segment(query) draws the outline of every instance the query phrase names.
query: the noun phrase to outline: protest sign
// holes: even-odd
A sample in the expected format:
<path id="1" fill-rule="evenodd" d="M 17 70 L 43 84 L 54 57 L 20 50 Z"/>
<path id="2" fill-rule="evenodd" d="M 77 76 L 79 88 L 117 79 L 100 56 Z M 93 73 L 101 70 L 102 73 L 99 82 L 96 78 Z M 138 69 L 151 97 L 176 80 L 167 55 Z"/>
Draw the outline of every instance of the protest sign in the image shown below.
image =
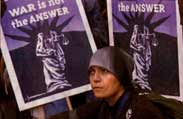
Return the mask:
<path id="1" fill-rule="evenodd" d="M 96 48 L 82 4 L 81 0 L 22 0 L 20 1 L 6 0 L 7 9 L 1 21 L 2 25 L 1 34 L 2 43 L 1 45 L 2 51 L 8 71 L 17 102 L 20 110 L 24 110 L 30 108 L 69 96 L 87 91 L 91 89 L 87 75 L 87 68 L 90 57 Z"/>

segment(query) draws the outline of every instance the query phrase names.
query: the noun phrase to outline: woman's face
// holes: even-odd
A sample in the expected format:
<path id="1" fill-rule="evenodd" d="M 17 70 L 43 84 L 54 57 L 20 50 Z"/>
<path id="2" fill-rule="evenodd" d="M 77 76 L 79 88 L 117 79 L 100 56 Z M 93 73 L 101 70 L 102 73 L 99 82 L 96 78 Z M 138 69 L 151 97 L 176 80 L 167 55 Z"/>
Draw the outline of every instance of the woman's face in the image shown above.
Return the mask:
<path id="1" fill-rule="evenodd" d="M 94 66 L 92 66 L 89 71 L 89 77 L 91 86 L 93 90 L 94 94 L 97 98 L 105 98 L 103 99 L 117 98 L 121 95 L 124 90 L 119 81 L 112 73 L 105 69 L 100 67 Z"/>

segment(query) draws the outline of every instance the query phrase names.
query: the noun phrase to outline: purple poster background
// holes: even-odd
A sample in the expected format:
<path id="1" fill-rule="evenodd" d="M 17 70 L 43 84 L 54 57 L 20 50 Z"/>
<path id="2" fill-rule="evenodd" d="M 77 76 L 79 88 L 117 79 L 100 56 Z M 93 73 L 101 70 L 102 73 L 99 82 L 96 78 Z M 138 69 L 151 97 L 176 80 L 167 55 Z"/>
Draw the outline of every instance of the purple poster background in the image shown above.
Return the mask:
<path id="1" fill-rule="evenodd" d="M 10 24 L 16 19 L 20 20 L 27 19 L 29 22 L 30 20 L 30 16 L 35 16 L 35 14 L 37 14 L 45 12 L 45 11 L 48 12 L 52 10 L 58 9 L 62 6 L 67 7 L 70 12 L 67 14 L 58 16 L 60 17 L 58 21 L 58 23 L 61 23 L 70 17 L 73 16 L 72 23 L 68 24 L 63 30 L 64 31 L 84 31 L 84 27 L 81 18 L 81 16 L 77 7 L 76 1 L 74 2 L 69 2 L 72 0 L 51 0 L 45 1 L 47 0 L 33 0 L 35 1 L 29 0 L 21 0 L 21 2 L 18 2 L 13 0 L 9 0 L 6 2 L 7 6 L 7 11 L 6 11 L 4 16 L 2 19 L 2 25 L 4 33 L 9 34 L 23 35 L 27 36 L 19 30 L 16 29 L 19 27 L 13 28 L 14 27 Z M 18 48 L 27 44 L 28 43 L 12 40 L 11 38 L 7 37 L 6 40 L 8 44 L 8 48 L 11 50 L 12 49 Z M 46 6 L 45 8 L 40 8 L 39 10 L 39 5 L 37 5 L 42 3 L 42 2 L 47 5 Z M 12 17 L 9 11 L 13 12 L 14 11 L 18 11 L 14 14 L 21 14 L 13 17 Z M 37 22 L 42 21 L 44 20 L 40 20 L 33 23 L 31 24 L 39 23 Z M 49 2 L 47 1 L 50 1 L 51 1 L 51 6 L 49 6 Z M 53 17 L 51 18 L 50 16 L 49 21 L 50 22 L 53 18 Z M 22 25 L 25 27 L 27 27 L 27 25 Z M 56 1 L 56 2 L 53 3 L 52 1 Z M 29 9 L 29 5 L 30 7 L 30 11 Z M 35 7 L 32 7 L 30 6 L 34 6 Z M 20 13 L 17 12 L 19 11 Z M 46 21 L 46 18 L 45 19 Z"/>
<path id="2" fill-rule="evenodd" d="M 167 21 L 165 22 L 155 29 L 155 31 L 164 33 L 168 34 L 172 34 L 171 35 L 176 37 L 177 35 L 177 28 L 175 27 L 176 25 L 176 7 L 175 0 L 162 0 L 161 3 L 161 4 L 165 5 L 165 12 L 158 13 L 155 15 L 154 16 L 152 20 L 151 21 L 151 22 L 155 22 L 156 21 L 160 18 L 164 16 L 164 17 L 166 16 L 170 16 L 169 19 L 165 20 Z M 121 0 L 114 0 L 112 3 L 113 9 L 114 11 L 112 12 L 118 16 L 121 16 L 122 19 L 124 19 L 120 12 L 117 10 L 115 6 L 118 6 L 118 3 L 122 2 L 126 5 L 135 4 L 137 2 L 139 4 L 158 4 L 160 0 L 133 0 L 129 1 Z M 118 23 L 114 21 L 113 24 L 114 22 L 114 28 L 115 32 L 123 32 L 126 30 L 122 28 L 118 25 Z M 145 12 L 145 16 L 150 13 L 151 12 Z M 133 11 L 132 13 L 134 13 Z"/>
<path id="3" fill-rule="evenodd" d="M 87 22 L 85 16 L 84 10 L 82 4 L 80 0 L 75 1 L 71 0 L 22 0 L 18 2 L 11 0 L 6 1 L 7 9 L 1 21 L 7 47 L 3 46 L 2 50 L 4 54 L 5 62 L 8 66 L 11 82 L 12 82 L 15 94 L 20 110 L 24 110 L 32 107 L 47 103 L 62 98 L 89 90 L 90 90 L 89 82 L 87 76 L 87 68 L 90 57 L 92 53 L 91 44 L 90 44 L 92 39 L 87 36 L 91 34 L 87 26 Z M 80 5 L 78 8 L 78 3 Z"/>
<path id="4" fill-rule="evenodd" d="M 146 90 L 152 90 L 160 93 L 165 95 L 176 96 L 180 96 L 180 90 L 178 64 L 177 38 L 177 30 L 176 1 L 174 0 L 116 0 L 112 0 L 112 18 L 113 22 L 114 44 L 117 46 L 121 47 L 125 50 L 131 54 L 135 62 L 133 74 L 133 81 L 140 84 L 141 87 Z"/>

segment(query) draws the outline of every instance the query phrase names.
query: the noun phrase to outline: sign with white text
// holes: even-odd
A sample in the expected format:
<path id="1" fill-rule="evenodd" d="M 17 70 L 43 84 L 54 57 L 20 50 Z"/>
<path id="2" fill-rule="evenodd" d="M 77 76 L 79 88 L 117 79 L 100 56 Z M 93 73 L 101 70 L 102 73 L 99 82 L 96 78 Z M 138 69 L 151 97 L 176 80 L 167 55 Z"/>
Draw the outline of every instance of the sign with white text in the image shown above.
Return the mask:
<path id="1" fill-rule="evenodd" d="M 110 44 L 120 47 L 130 53 L 133 58 L 135 63 L 133 73 L 133 82 L 143 89 L 147 91 L 154 91 L 160 93 L 164 95 L 183 100 L 183 84 L 181 78 L 183 78 L 179 72 L 181 72 L 181 60 L 179 60 L 178 49 L 178 43 L 181 38 L 180 21 L 179 15 L 177 11 L 178 2 L 175 0 L 117 0 L 108 0 L 108 11 L 109 27 L 111 27 L 109 32 L 110 36 Z M 180 53 L 180 57 L 182 56 Z"/>
<path id="2" fill-rule="evenodd" d="M 87 69 L 90 57 L 96 48 L 91 31 L 89 27 L 81 0 L 22 0 L 18 2 L 13 0 L 6 0 L 7 9 L 1 21 L 2 25 L 1 35 L 2 43 L 2 51 L 8 71 L 18 105 L 21 111 L 30 108 L 50 102 L 69 96 L 91 90 L 87 74 Z"/>

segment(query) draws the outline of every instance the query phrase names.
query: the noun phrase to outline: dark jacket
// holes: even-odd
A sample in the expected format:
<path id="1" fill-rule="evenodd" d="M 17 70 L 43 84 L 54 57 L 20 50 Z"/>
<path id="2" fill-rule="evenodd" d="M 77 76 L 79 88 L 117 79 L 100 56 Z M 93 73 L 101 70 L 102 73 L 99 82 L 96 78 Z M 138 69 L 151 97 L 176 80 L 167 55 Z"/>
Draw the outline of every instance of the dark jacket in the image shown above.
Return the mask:
<path id="1" fill-rule="evenodd" d="M 77 119 L 165 119 L 159 109 L 154 105 L 143 95 L 139 95 L 138 93 L 132 92 L 126 92 L 123 96 L 122 95 L 113 107 L 108 106 L 106 102 L 104 101 L 96 101 L 81 107 L 77 109 L 76 114 L 77 112 Z"/>

